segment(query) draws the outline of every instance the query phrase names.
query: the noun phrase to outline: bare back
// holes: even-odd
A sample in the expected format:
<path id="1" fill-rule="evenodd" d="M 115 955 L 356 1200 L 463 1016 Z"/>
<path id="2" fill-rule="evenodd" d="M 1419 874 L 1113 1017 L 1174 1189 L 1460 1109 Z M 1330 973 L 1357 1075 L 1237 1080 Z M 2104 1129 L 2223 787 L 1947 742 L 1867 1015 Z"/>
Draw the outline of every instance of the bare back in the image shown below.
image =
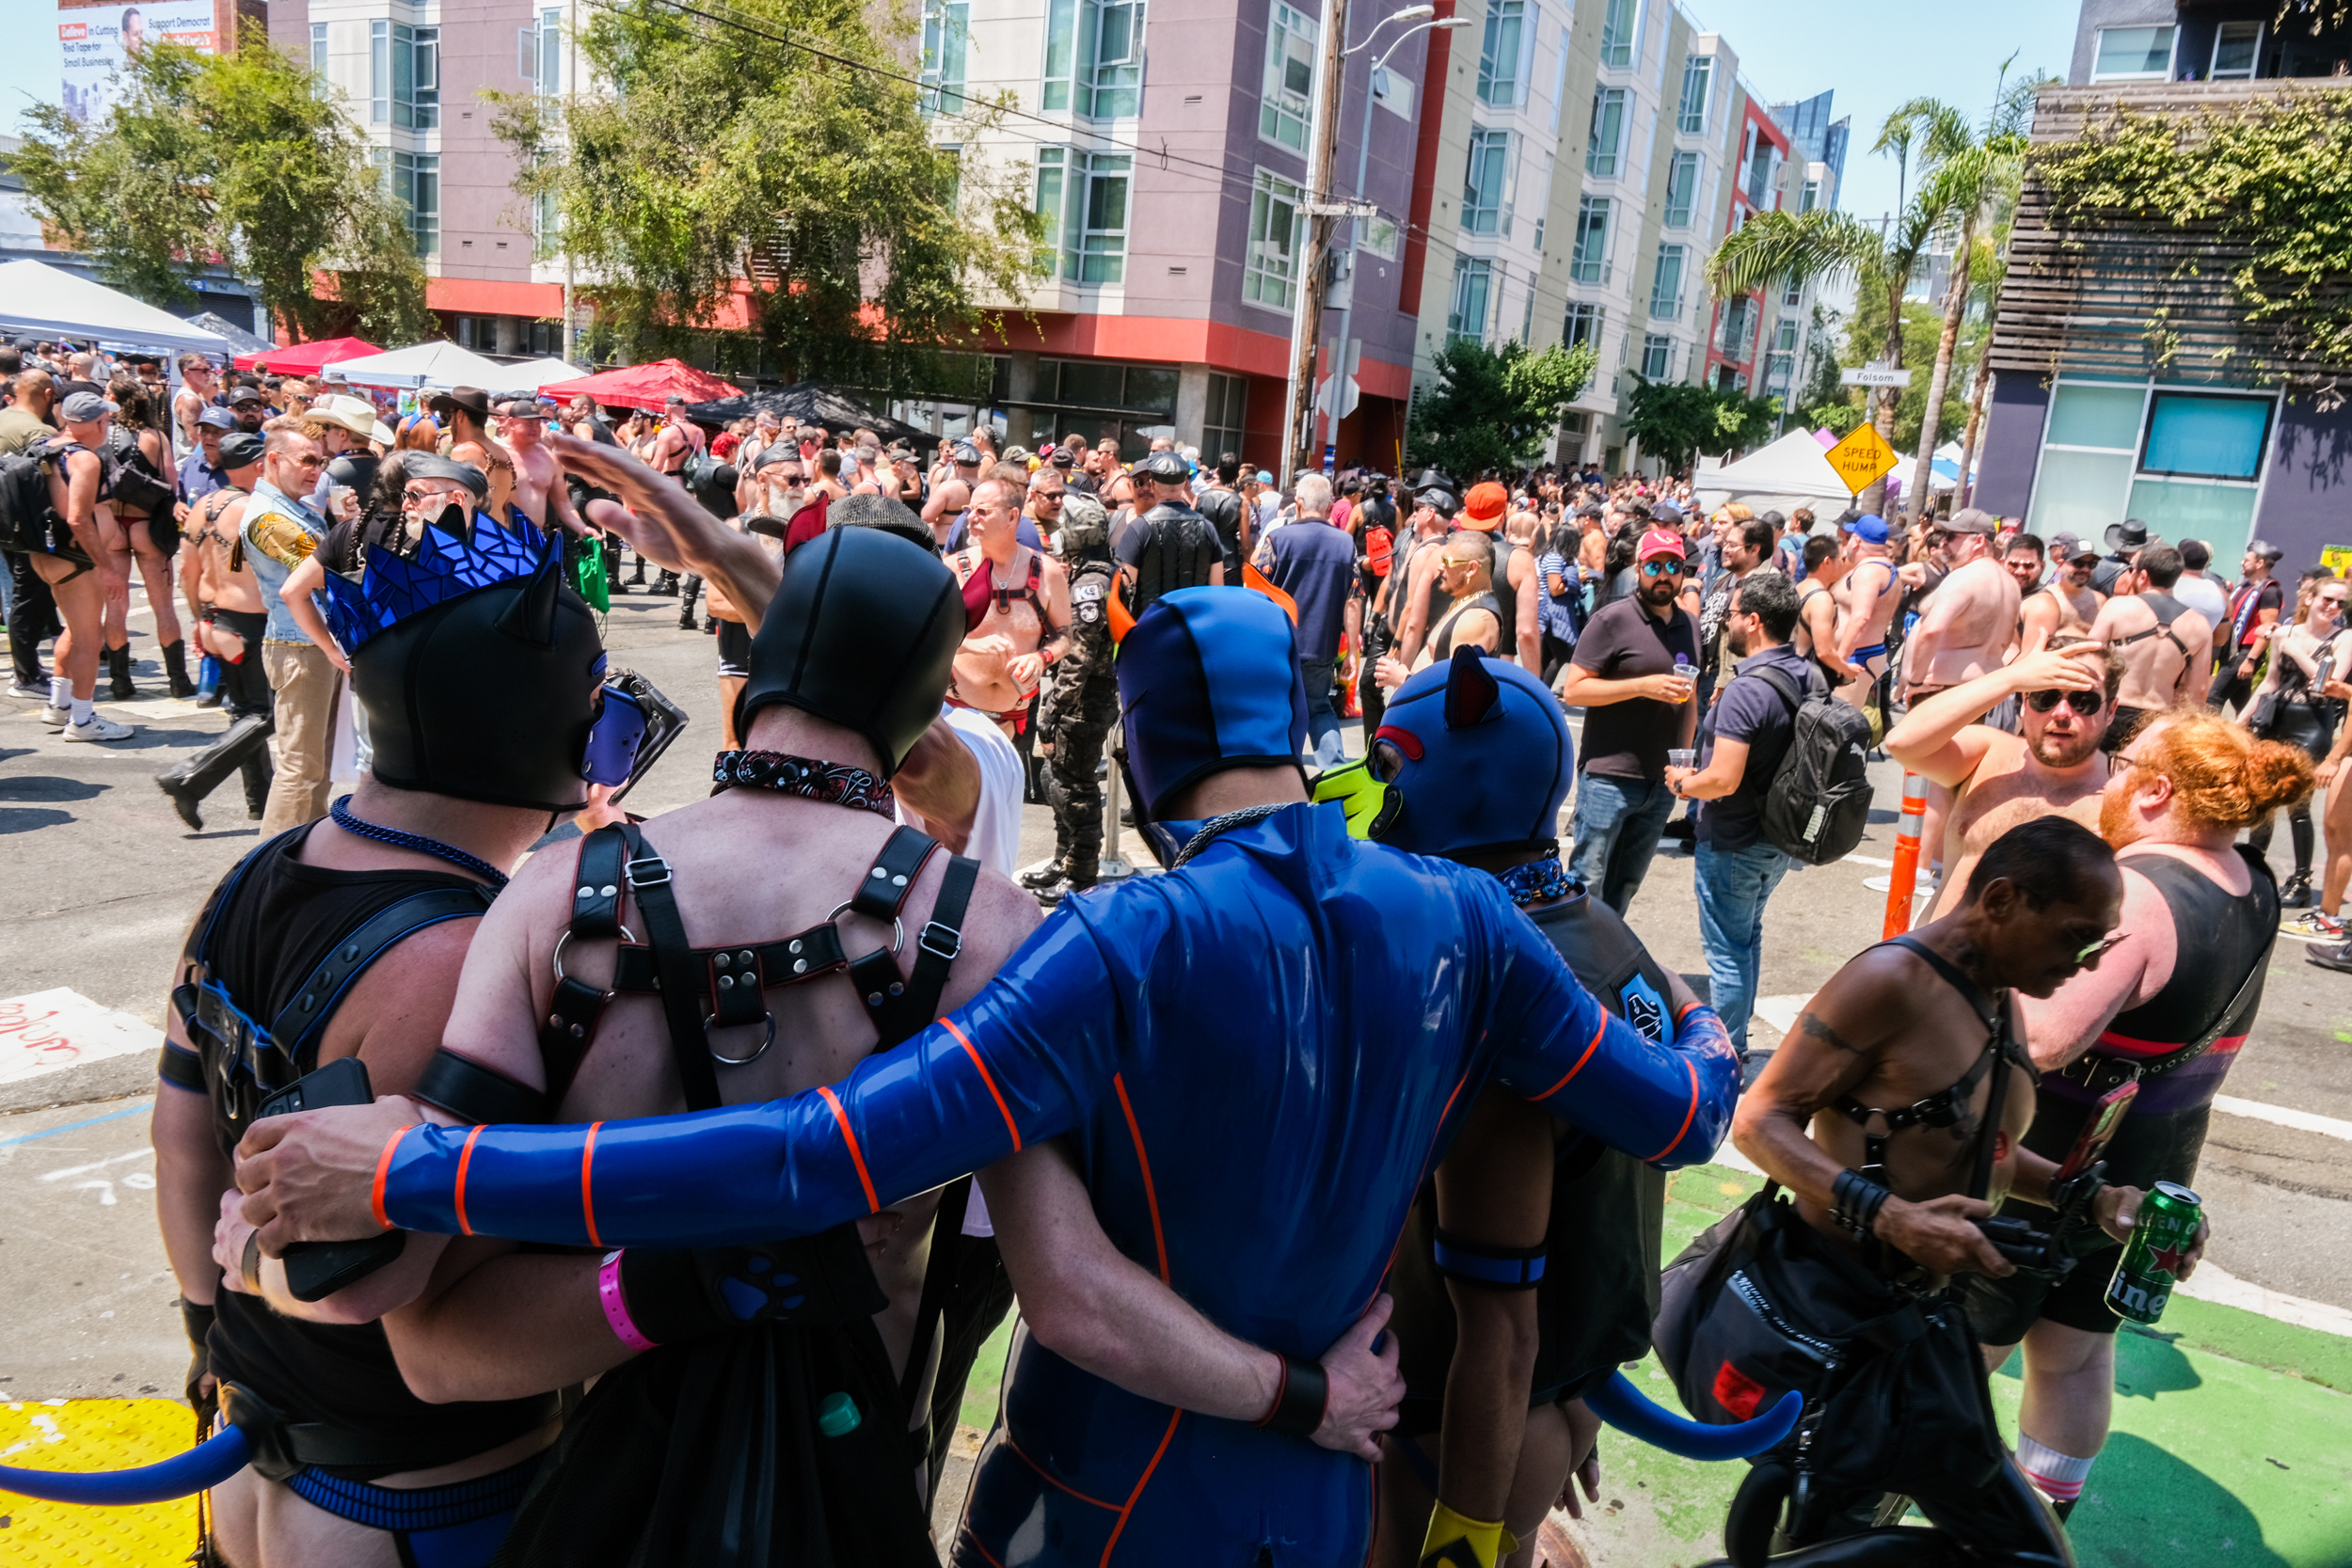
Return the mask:
<path id="1" fill-rule="evenodd" d="M 2214 629 L 2201 614 L 2190 609 L 2174 619 L 2167 637 L 2155 610 L 2137 594 L 2117 594 L 2104 606 L 2090 633 L 2093 640 L 2105 642 L 2124 659 L 2125 671 L 2119 691 L 2119 705 L 2144 709 L 2159 709 L 2190 693 L 2192 667 L 2202 669 Z"/>
<path id="2" fill-rule="evenodd" d="M 220 492 L 197 503 L 189 531 L 199 565 L 199 599 L 217 608 L 246 613 L 262 613 L 264 607 L 252 568 L 235 549 L 248 499 L 240 495 L 217 501 L 217 515 L 211 515 Z M 238 557 L 238 568 L 230 569 L 232 554 Z"/>
<path id="3" fill-rule="evenodd" d="M 1915 689 L 1940 689 L 1977 678 L 2001 666 L 2015 637 L 2021 598 L 2017 584 L 1998 561 L 1987 556 L 1970 562 L 1950 573 L 1931 595 L 1923 615 L 1920 641 L 1929 643 L 1922 669 L 1905 669 L 1905 679 Z"/>

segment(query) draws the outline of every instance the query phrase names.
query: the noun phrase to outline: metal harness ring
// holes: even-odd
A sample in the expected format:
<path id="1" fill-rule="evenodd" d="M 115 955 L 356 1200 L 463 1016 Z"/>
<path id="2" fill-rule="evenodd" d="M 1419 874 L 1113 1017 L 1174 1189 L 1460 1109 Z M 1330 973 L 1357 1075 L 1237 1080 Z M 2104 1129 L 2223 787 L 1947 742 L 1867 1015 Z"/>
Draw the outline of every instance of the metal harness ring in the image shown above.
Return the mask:
<path id="1" fill-rule="evenodd" d="M 890 951 L 894 957 L 900 952 L 904 945 L 903 924 L 902 919 L 895 915 L 892 917 L 893 936 Z M 834 907 L 826 918 L 828 923 L 835 923 L 844 912 L 851 910 L 853 901 L 845 901 Z"/>
<path id="2" fill-rule="evenodd" d="M 756 1061 L 774 1041 L 775 1028 L 772 1012 L 763 1013 L 765 1035 L 759 1046 L 747 1055 L 740 1057 L 732 1057 L 723 1053 L 709 1043 L 709 1033 L 715 1014 L 706 1015 L 703 1022 L 706 1037 L 706 1049 L 713 1060 L 723 1065 L 733 1066 L 744 1066 Z"/>
<path id="3" fill-rule="evenodd" d="M 565 947 L 574 936 L 568 927 L 559 938 L 552 956 L 552 968 L 555 980 L 560 987 L 567 978 L 563 966 L 563 958 Z M 636 943 L 638 940 L 628 927 L 623 925 L 618 927 L 620 938 L 632 944 Z M 612 993 L 607 991 L 608 999 Z"/>

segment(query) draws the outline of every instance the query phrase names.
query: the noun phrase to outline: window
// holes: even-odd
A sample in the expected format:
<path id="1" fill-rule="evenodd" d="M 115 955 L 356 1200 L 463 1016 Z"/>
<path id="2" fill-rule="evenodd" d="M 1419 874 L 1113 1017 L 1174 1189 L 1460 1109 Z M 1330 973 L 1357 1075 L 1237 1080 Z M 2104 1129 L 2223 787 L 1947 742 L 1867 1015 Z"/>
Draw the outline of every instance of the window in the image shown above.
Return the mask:
<path id="1" fill-rule="evenodd" d="M 2161 80 L 2169 78 L 2176 27 L 2169 25 L 2099 28 L 2091 80 L 2098 81 L 2147 79 Z"/>
<path id="2" fill-rule="evenodd" d="M 1680 151 L 1674 154 L 1671 163 L 1661 223 L 1666 228 L 1688 228 L 1692 222 L 1703 156 L 1696 151 Z"/>
<path id="3" fill-rule="evenodd" d="M 2166 538 L 2200 537 L 2223 560 L 2234 559 L 2249 533 L 2276 413 L 2275 398 L 2156 389 L 2141 385 L 2060 381 L 2054 388 L 2027 525 L 2038 533 L 2061 529 L 2087 536 L 2127 516 L 2138 517 Z"/>
<path id="4" fill-rule="evenodd" d="M 1783 159 L 1780 150 L 1759 135 L 1756 140 L 1749 162 L 1746 196 L 1749 206 L 1761 211 L 1774 205 L 1773 192 L 1776 186 Z"/>
<path id="5" fill-rule="evenodd" d="M 1202 458 L 1205 463 L 1219 463 L 1227 452 L 1241 454 L 1246 422 L 1248 382 L 1246 377 L 1211 372 L 1208 378 L 1208 395 L 1200 444 Z"/>
<path id="6" fill-rule="evenodd" d="M 1798 347 L 1799 326 L 1795 318 L 1784 318 L 1777 324 L 1774 343 L 1775 350 L 1784 353 L 1791 353 Z"/>
<path id="7" fill-rule="evenodd" d="M 388 126 L 390 122 L 392 71 L 390 33 L 391 23 L 378 18 L 370 22 L 370 123 Z"/>
<path id="8" fill-rule="evenodd" d="M 1629 69 L 1634 63 L 1638 53 L 1639 0 L 1605 0 L 1606 6 L 1602 23 L 1600 50 L 1601 65 L 1614 69 Z"/>
<path id="9" fill-rule="evenodd" d="M 1749 345 L 1758 318 L 1751 298 L 1743 295 L 1733 298 L 1722 310 L 1716 346 L 1726 357 L 1744 362 L 1749 356 Z"/>
<path id="10" fill-rule="evenodd" d="M 1786 388 L 1793 379 L 1794 354 L 1775 352 L 1768 355 L 1764 381 L 1767 386 Z"/>
<path id="11" fill-rule="evenodd" d="M 311 23 L 310 26 L 310 69 L 315 75 L 325 76 L 328 68 L 327 24 L 324 23 Z"/>
<path id="12" fill-rule="evenodd" d="M 1082 72 L 1076 89 L 1076 112 L 1093 119 L 1133 118 L 1138 113 L 1142 74 L 1144 7 L 1139 0 L 1081 0 L 1076 56 Z"/>
<path id="13" fill-rule="evenodd" d="M 1473 127 L 1470 135 L 1461 227 L 1468 233 L 1509 235 L 1513 177 L 1511 136 L 1507 132 Z"/>
<path id="14" fill-rule="evenodd" d="M 1262 168 L 1256 171 L 1252 191 L 1248 233 L 1245 252 L 1244 297 L 1247 301 L 1287 310 L 1295 304 L 1297 277 L 1297 244 L 1301 221 L 1297 209 L 1301 191 L 1295 183 Z"/>
<path id="15" fill-rule="evenodd" d="M 532 83 L 538 97 L 557 96 L 562 92 L 562 49 L 564 14 L 561 8 L 549 8 L 539 10 L 536 25 L 517 29 L 517 73 L 523 79 Z"/>
<path id="16" fill-rule="evenodd" d="M 1040 147 L 1036 154 L 1036 191 L 1034 210 L 1045 218 L 1045 233 L 1034 268 L 1041 277 L 1054 277 L 1061 245 L 1061 231 L 1065 197 L 1066 150 L 1058 147 Z"/>
<path id="17" fill-rule="evenodd" d="M 1683 134 L 1703 135 L 1707 130 L 1708 106 L 1711 90 L 1713 59 L 1711 55 L 1692 55 L 1686 62 L 1677 116 L 1677 130 Z"/>
<path id="18" fill-rule="evenodd" d="M 1644 337 L 1640 374 L 1648 381 L 1661 381 L 1671 377 L 1674 343 L 1670 337 L 1661 334 L 1648 334 Z"/>
<path id="19" fill-rule="evenodd" d="M 2167 477 L 2249 481 L 2259 478 L 2275 403 L 2267 397 L 2230 397 L 2158 391 L 2151 399 L 2138 471 Z"/>
<path id="20" fill-rule="evenodd" d="M 1045 111 L 1067 112 L 1071 106 L 1078 0 L 1049 0 L 1046 22 L 1046 40 L 1040 105 Z"/>
<path id="21" fill-rule="evenodd" d="M 1566 309 L 1562 339 L 1563 347 L 1570 348 L 1588 343 L 1597 348 L 1604 318 L 1604 309 L 1600 305 L 1573 301 Z"/>
<path id="22" fill-rule="evenodd" d="M 1619 173 L 1628 93 L 1624 88 L 1603 87 L 1596 90 L 1586 164 L 1587 172 L 1597 176 L 1613 178 Z"/>
<path id="23" fill-rule="evenodd" d="M 1123 255 L 1127 226 L 1131 156 L 1073 153 L 1070 215 L 1066 223 L 1064 277 L 1083 284 L 1116 284 L 1123 281 Z M 1080 164 L 1085 168 L 1082 176 L 1075 172 Z"/>
<path id="24" fill-rule="evenodd" d="M 1457 256 L 1447 328 L 1448 342 L 1483 342 L 1491 306 L 1492 264 L 1488 260 Z"/>
<path id="25" fill-rule="evenodd" d="M 1490 0 L 1485 25 L 1477 91 L 1480 101 L 1493 106 L 1513 107 L 1524 101 L 1527 86 L 1525 76 L 1527 30 L 1524 0 Z"/>
<path id="26" fill-rule="evenodd" d="M 1783 308 L 1796 308 L 1802 306 L 1804 284 L 1801 281 L 1793 277 L 1786 281 L 1782 295 Z"/>
<path id="27" fill-rule="evenodd" d="M 1812 211 L 1818 204 L 1821 183 L 1817 180 L 1808 180 L 1803 182 L 1799 207 L 1800 213 Z"/>
<path id="28" fill-rule="evenodd" d="M 2257 61 L 2264 25 L 2258 21 L 2223 23 L 2217 28 L 2208 75 L 2210 80 L 2252 79 L 2256 73 Z"/>
<path id="29" fill-rule="evenodd" d="M 389 175 L 393 196 L 406 214 L 418 256 L 430 256 L 438 250 L 438 155 L 413 153 L 404 150 L 380 148 L 375 150 L 377 167 Z"/>
<path id="30" fill-rule="evenodd" d="M 1570 280 L 1581 283 L 1605 283 L 1609 281 L 1608 244 L 1611 198 L 1585 197 L 1580 200 L 1570 267 Z"/>
<path id="31" fill-rule="evenodd" d="M 1650 318 L 1658 320 L 1675 320 L 1679 318 L 1683 308 L 1682 277 L 1686 248 L 1680 244 L 1661 243 L 1659 248 L 1649 309 Z"/>
<path id="32" fill-rule="evenodd" d="M 1271 8 L 1260 120 L 1260 136 L 1295 150 L 1304 152 L 1311 110 L 1311 94 L 1316 70 L 1317 22 L 1278 1 Z"/>
<path id="33" fill-rule="evenodd" d="M 961 89 L 966 79 L 966 65 L 969 50 L 968 0 L 930 0 L 923 8 L 921 77 L 925 90 L 920 103 L 925 114 L 961 115 L 966 104 Z"/>
<path id="34" fill-rule="evenodd" d="M 1370 218 L 1359 220 L 1357 245 L 1359 250 L 1388 261 L 1398 261 L 1402 235 L 1400 225 L 1392 218 L 1383 214 Z"/>

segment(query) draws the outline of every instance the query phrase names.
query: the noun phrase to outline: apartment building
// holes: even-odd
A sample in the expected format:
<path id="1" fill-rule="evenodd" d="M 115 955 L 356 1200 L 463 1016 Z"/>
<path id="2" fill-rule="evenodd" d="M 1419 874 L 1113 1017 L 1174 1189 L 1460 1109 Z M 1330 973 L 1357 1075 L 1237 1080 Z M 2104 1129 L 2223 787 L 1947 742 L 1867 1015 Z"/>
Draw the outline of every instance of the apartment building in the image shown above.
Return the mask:
<path id="1" fill-rule="evenodd" d="M 561 263 L 535 261 L 537 214 L 512 189 L 514 160 L 490 131 L 491 111 L 479 96 L 481 88 L 555 95 L 566 90 L 574 65 L 569 31 L 588 9 L 581 0 L 271 0 L 270 35 L 279 49 L 308 61 L 343 96 L 354 119 L 373 141 L 377 163 L 406 208 L 428 283 L 427 300 L 453 340 L 482 353 L 530 356 L 564 354 L 564 275 Z"/>
<path id="2" fill-rule="evenodd" d="M 1782 208 L 1791 141 L 1764 106 L 1741 91 L 1739 150 L 1730 164 L 1729 191 L 1723 232 L 1736 232 L 1753 214 Z M 1767 315 L 1778 316 L 1788 291 L 1775 288 L 1715 301 L 1701 381 L 1720 388 L 1759 393 L 1765 390 L 1764 362 L 1758 358 Z M 1687 78 L 1702 69 L 1708 56 L 1694 55 L 1686 69 L 1685 105 L 1691 103 Z M 1771 389 L 1786 392 L 1786 385 Z"/>

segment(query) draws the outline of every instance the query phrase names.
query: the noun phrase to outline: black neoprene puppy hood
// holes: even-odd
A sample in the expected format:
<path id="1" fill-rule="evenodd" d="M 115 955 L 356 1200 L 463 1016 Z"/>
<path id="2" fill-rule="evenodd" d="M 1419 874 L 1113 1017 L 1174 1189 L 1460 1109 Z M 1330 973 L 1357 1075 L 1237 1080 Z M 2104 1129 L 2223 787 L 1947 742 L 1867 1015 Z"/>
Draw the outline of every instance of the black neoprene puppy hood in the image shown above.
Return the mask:
<path id="1" fill-rule="evenodd" d="M 554 813 L 579 810 L 588 802 L 581 764 L 596 715 L 604 652 L 592 610 L 564 578 L 560 551 L 550 550 L 533 574 L 466 592 L 404 618 L 368 638 L 351 656 L 353 695 L 366 716 L 373 778 L 389 786 Z"/>
<path id="2" fill-rule="evenodd" d="M 752 716 L 766 705 L 789 705 L 866 736 L 879 752 L 885 776 L 893 774 L 927 728 L 937 720 L 965 627 L 962 601 L 953 575 L 931 552 L 879 528 L 832 528 L 787 556 L 781 580 L 752 643 L 748 678 L 739 712 L 738 734 L 747 734 Z"/>

